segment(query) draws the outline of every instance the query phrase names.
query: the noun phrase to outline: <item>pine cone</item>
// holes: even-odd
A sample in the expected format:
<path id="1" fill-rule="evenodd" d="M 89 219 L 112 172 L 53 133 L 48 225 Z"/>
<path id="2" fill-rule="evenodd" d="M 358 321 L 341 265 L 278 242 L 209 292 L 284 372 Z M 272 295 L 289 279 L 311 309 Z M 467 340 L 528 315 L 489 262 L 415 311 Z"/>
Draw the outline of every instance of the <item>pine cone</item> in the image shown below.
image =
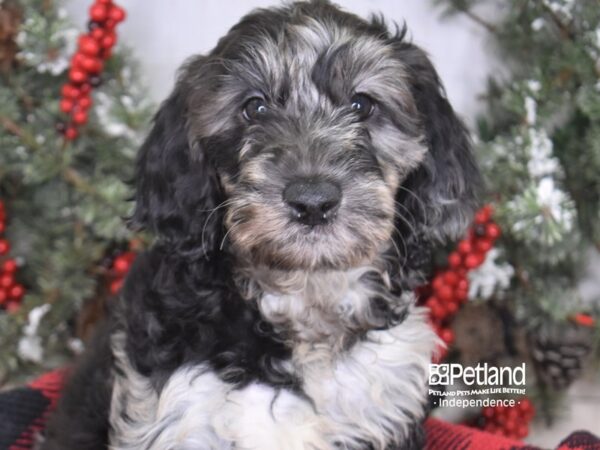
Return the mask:
<path id="1" fill-rule="evenodd" d="M 487 303 L 466 303 L 454 319 L 452 326 L 455 336 L 454 347 L 462 364 L 468 366 L 474 366 L 481 362 L 496 363 L 506 352 L 503 336 L 504 331 L 502 322 L 494 310 Z"/>
<path id="2" fill-rule="evenodd" d="M 0 2 L 0 73 L 8 73 L 14 66 L 18 49 L 16 42 L 16 38 L 21 20 L 21 12 L 14 1 L 5 0 Z"/>
<path id="3" fill-rule="evenodd" d="M 531 355 L 538 378 L 544 384 L 554 389 L 566 389 L 581 373 L 587 358 L 590 354 L 592 347 L 592 334 L 588 328 L 569 322 L 558 323 L 554 322 L 547 322 L 529 333 L 529 344 Z"/>

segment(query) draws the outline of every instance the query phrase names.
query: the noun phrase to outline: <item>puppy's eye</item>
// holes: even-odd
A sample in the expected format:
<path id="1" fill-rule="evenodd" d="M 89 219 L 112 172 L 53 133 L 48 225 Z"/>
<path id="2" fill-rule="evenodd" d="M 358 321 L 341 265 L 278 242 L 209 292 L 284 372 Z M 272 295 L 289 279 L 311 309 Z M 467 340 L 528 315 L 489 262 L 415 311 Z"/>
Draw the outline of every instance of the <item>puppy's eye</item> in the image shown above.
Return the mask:
<path id="1" fill-rule="evenodd" d="M 243 110 L 243 114 L 245 119 L 249 121 L 257 120 L 264 116 L 268 111 L 268 109 L 265 100 L 259 97 L 255 97 L 248 100 L 245 104 Z"/>
<path id="2" fill-rule="evenodd" d="M 364 94 L 355 94 L 351 99 L 351 110 L 355 113 L 359 120 L 364 120 L 368 118 L 371 114 L 374 108 L 373 101 L 370 97 Z"/>

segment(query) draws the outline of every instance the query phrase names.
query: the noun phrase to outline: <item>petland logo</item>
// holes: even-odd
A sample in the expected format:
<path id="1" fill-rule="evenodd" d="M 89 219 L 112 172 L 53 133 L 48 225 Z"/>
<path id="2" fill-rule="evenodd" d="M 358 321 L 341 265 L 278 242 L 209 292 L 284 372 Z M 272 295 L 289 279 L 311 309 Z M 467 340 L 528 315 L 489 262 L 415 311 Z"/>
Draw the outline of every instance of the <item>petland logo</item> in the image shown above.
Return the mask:
<path id="1" fill-rule="evenodd" d="M 430 364 L 429 383 L 432 386 L 451 386 L 460 381 L 463 385 L 470 386 L 475 384 L 479 386 L 525 386 L 526 382 L 525 362 L 521 366 L 511 367 L 502 367 L 488 366 L 488 363 L 479 364 L 475 367 L 464 367 L 460 364 L 451 363 L 453 364 Z"/>

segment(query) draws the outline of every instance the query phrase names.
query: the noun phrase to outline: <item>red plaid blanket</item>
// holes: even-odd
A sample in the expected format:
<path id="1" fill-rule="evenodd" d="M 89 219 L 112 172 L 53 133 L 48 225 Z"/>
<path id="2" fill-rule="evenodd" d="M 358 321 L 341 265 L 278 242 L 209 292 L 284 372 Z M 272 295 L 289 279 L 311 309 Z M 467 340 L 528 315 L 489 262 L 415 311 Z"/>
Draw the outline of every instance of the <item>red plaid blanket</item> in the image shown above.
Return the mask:
<path id="1" fill-rule="evenodd" d="M 47 417 L 56 406 L 65 378 L 65 371 L 56 371 L 45 374 L 24 387 L 0 393 L 0 450 L 30 450 L 38 433 L 43 430 Z M 527 445 L 521 442 L 486 433 L 472 428 L 448 423 L 433 419 L 426 421 L 427 441 L 426 450 L 540 450 L 539 448 Z M 557 450 L 577 449 L 582 450 L 600 450 L 600 439 L 588 432 L 579 431 L 571 434 L 557 446 Z"/>

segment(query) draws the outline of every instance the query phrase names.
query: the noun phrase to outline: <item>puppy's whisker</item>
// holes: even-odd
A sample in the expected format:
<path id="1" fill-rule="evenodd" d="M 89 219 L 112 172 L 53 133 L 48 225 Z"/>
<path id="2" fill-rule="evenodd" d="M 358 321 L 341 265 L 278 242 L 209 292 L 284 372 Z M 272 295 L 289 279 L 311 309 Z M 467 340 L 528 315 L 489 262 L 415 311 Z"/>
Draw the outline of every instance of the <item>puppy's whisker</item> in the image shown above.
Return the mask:
<path id="1" fill-rule="evenodd" d="M 416 221 L 411 223 L 408 219 L 399 212 L 398 211 L 396 216 L 400 219 L 400 220 L 406 224 L 412 234 L 416 234 L 416 230 L 415 227 Z M 400 235 L 399 230 L 398 230 L 396 226 L 396 230 Z M 413 215 L 413 219 L 414 221 L 414 217 Z"/>
<path id="2" fill-rule="evenodd" d="M 429 223 L 427 215 L 427 209 L 423 200 L 415 193 L 411 190 L 401 185 L 397 188 L 404 191 L 415 199 L 419 205 L 423 213 L 423 219 L 425 223 L 427 227 Z"/>
<path id="3" fill-rule="evenodd" d="M 225 206 L 227 206 L 233 202 L 233 200 L 231 199 L 227 199 L 215 207 L 210 209 L 202 209 L 197 211 L 200 212 L 209 212 L 211 213 Z"/>
<path id="4" fill-rule="evenodd" d="M 404 238 L 397 228 L 398 227 L 394 226 L 394 230 L 396 231 L 396 234 L 401 241 L 404 249 L 404 254 L 401 253 L 400 250 L 396 244 L 394 239 L 391 240 L 391 241 L 395 248 L 398 256 L 398 260 L 401 261 L 400 271 L 404 270 L 405 267 L 407 262 L 408 248 L 408 247 Z"/>
<path id="5" fill-rule="evenodd" d="M 207 226 L 211 218 L 215 213 L 218 210 L 224 207 L 228 206 L 232 203 L 232 199 L 227 199 L 211 210 L 205 210 L 204 212 L 211 211 L 205 220 L 201 233 L 201 243 L 204 255 L 206 257 L 208 257 L 205 242 L 205 234 Z"/>
<path id="6" fill-rule="evenodd" d="M 228 230 L 223 237 L 219 247 L 220 250 L 223 250 L 224 245 L 226 240 L 228 236 L 232 231 L 235 227 L 236 226 L 240 224 L 236 222 L 236 223 L 231 224 L 231 225 Z"/>
<path id="7" fill-rule="evenodd" d="M 403 209 L 408 215 L 410 215 L 410 221 L 414 227 L 415 226 L 416 226 L 418 222 L 417 222 L 416 218 L 412 212 L 404 205 L 395 199 L 394 202 L 398 207 Z M 415 231 L 413 227 L 410 231 Z M 407 218 L 401 217 L 405 220 Z"/>

